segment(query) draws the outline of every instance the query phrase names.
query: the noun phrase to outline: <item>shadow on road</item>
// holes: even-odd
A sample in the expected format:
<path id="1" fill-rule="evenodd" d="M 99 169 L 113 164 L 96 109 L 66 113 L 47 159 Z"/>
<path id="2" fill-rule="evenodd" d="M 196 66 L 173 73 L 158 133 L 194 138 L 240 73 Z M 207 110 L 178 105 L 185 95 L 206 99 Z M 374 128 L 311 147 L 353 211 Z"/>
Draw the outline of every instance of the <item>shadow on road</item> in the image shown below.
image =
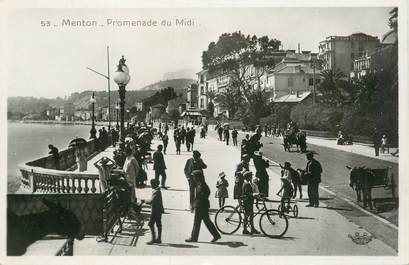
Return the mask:
<path id="1" fill-rule="evenodd" d="M 177 248 L 198 248 L 198 246 L 186 244 L 179 244 L 167 243 L 164 243 L 160 244 L 156 244 L 156 246 L 160 246 Z"/>
<path id="2" fill-rule="evenodd" d="M 197 242 L 200 243 L 209 244 L 218 245 L 227 246 L 233 248 L 244 247 L 249 245 L 244 244 L 243 242 L 237 241 L 228 241 L 226 242 L 217 242 L 213 243 L 209 242 Z"/>
<path id="3" fill-rule="evenodd" d="M 352 211 L 352 210 L 351 208 L 347 208 L 335 207 L 325 206 L 327 207 L 321 207 L 319 208 L 323 208 L 331 210 L 335 210 L 346 211 Z"/>

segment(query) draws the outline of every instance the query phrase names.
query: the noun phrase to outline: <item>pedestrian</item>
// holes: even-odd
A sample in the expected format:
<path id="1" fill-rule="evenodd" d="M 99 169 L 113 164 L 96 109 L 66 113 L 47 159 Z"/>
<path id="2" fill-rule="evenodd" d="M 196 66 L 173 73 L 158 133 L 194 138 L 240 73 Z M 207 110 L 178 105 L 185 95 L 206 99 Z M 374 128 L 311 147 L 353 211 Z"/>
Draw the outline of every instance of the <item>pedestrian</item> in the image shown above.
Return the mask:
<path id="1" fill-rule="evenodd" d="M 374 144 L 375 156 L 379 156 L 379 149 L 381 145 L 381 138 L 379 133 L 377 129 L 378 128 L 374 128 L 374 131 L 372 136 L 373 144 Z"/>
<path id="2" fill-rule="evenodd" d="M 223 141 L 222 140 L 223 129 L 221 125 L 220 125 L 217 130 L 218 135 L 219 137 L 219 141 Z"/>
<path id="3" fill-rule="evenodd" d="M 244 181 L 242 189 L 242 194 L 243 200 L 242 204 L 244 209 L 243 232 L 243 234 L 259 234 L 261 233 L 254 228 L 253 215 L 253 210 L 254 198 L 252 184 L 251 186 L 252 181 L 252 177 L 253 173 L 249 171 L 247 171 L 243 174 L 244 180 Z M 251 229 L 250 231 L 246 228 L 248 228 L 249 224 Z"/>
<path id="4" fill-rule="evenodd" d="M 77 166 L 77 168 L 79 172 L 83 172 L 87 170 L 87 155 L 85 149 L 86 148 L 82 146 L 78 146 L 75 151 L 75 155 Z"/>
<path id="5" fill-rule="evenodd" d="M 51 154 L 54 164 L 55 169 L 58 170 L 60 169 L 60 158 L 59 151 L 56 147 L 51 144 L 49 144 L 48 147 L 50 151 L 49 150 L 49 154 Z"/>
<path id="6" fill-rule="evenodd" d="M 306 154 L 307 161 L 308 160 L 305 171 L 305 177 L 307 178 L 308 190 L 309 204 L 305 206 L 307 207 L 319 207 L 319 184 L 321 181 L 321 177 L 322 169 L 321 165 L 314 157 L 313 153 L 311 152 L 310 152 Z"/>
<path id="7" fill-rule="evenodd" d="M 210 233 L 212 234 L 213 238 L 211 241 L 212 243 L 215 242 L 221 238 L 221 236 L 217 230 L 215 226 L 210 219 L 209 214 L 210 203 L 208 199 L 210 194 L 210 190 L 208 186 L 205 181 L 203 173 L 201 170 L 195 170 L 192 172 L 192 176 L 194 179 L 196 191 L 197 193 L 194 202 L 194 213 L 195 211 L 193 228 L 191 233 L 191 237 L 185 240 L 187 242 L 197 242 L 200 230 L 201 222 L 203 221 L 207 228 Z"/>
<path id="8" fill-rule="evenodd" d="M 156 179 L 151 179 L 150 182 L 152 190 L 152 196 L 150 200 L 145 202 L 151 205 L 151 210 L 150 219 L 148 223 L 151 233 L 151 240 L 145 244 L 151 245 L 152 244 L 161 244 L 162 242 L 161 236 L 162 234 L 162 221 L 161 221 L 164 210 L 161 189 L 160 191 L 159 185 L 159 181 Z M 155 223 L 158 231 L 158 235 L 156 238 L 155 227 L 154 229 Z"/>
<path id="9" fill-rule="evenodd" d="M 217 188 L 216 192 L 215 197 L 219 199 L 219 208 L 221 208 L 223 207 L 225 203 L 225 199 L 228 198 L 228 192 L 227 188 L 229 184 L 228 185 L 228 181 L 225 178 L 226 176 L 224 172 L 220 172 L 222 173 L 219 173 L 219 178 L 216 184 L 216 188 Z"/>
<path id="10" fill-rule="evenodd" d="M 385 134 L 382 136 L 381 143 L 381 152 L 384 153 L 385 153 L 386 150 L 388 154 L 389 152 L 388 140 Z"/>
<path id="11" fill-rule="evenodd" d="M 190 150 L 191 140 L 191 135 L 190 128 L 188 127 L 186 128 L 185 141 L 186 145 L 186 149 L 189 153 Z"/>
<path id="12" fill-rule="evenodd" d="M 268 135 L 268 128 L 267 124 L 265 124 L 264 129 L 265 137 L 269 136 Z"/>
<path id="13" fill-rule="evenodd" d="M 165 189 L 166 189 L 165 183 L 166 181 L 166 167 L 163 154 L 162 155 L 163 145 L 159 144 L 157 148 L 157 152 L 156 150 L 153 155 L 153 159 L 154 163 L 153 168 L 155 172 L 155 179 L 159 181 L 159 176 L 162 176 L 161 183 L 161 187 Z"/>
<path id="14" fill-rule="evenodd" d="M 188 181 L 189 187 L 189 188 L 190 210 L 193 211 L 193 205 L 195 198 L 195 185 L 194 180 L 192 177 L 192 172 L 196 170 L 202 171 L 207 168 L 207 166 L 203 161 L 201 158 L 201 154 L 199 151 L 195 150 L 193 152 L 193 157 L 187 160 L 184 168 L 184 172 L 186 177 Z"/>
<path id="15" fill-rule="evenodd" d="M 183 125 L 180 131 L 181 139 L 181 143 L 184 144 L 185 142 L 186 133 L 186 129 L 184 127 Z"/>
<path id="16" fill-rule="evenodd" d="M 239 205 L 241 205 L 242 188 L 244 180 L 243 175 L 244 172 L 249 171 L 249 156 L 245 154 L 242 158 L 241 162 L 236 166 L 235 174 L 235 182 L 234 186 L 233 195 L 234 199 L 238 200 Z"/>
<path id="17" fill-rule="evenodd" d="M 116 164 L 115 162 L 107 157 L 102 157 L 94 163 L 94 165 L 97 169 L 99 173 L 99 184 L 100 192 L 103 193 L 108 189 L 108 181 L 110 177 L 110 173 L 112 169 Z"/>
<path id="18" fill-rule="evenodd" d="M 281 179 L 282 185 L 280 189 L 277 193 L 278 196 L 282 195 L 281 196 L 281 210 L 282 212 L 286 212 L 290 207 L 290 201 L 294 191 L 291 181 L 290 174 L 284 174 L 282 178 Z M 287 202 L 287 208 L 285 205 Z M 291 171 L 286 171 L 289 172 Z"/>
<path id="19" fill-rule="evenodd" d="M 176 147 L 176 154 L 179 155 L 180 155 L 181 149 L 182 137 L 179 133 L 176 137 L 175 143 Z"/>
<path id="20" fill-rule="evenodd" d="M 134 204 L 136 203 L 136 196 L 135 191 L 136 183 L 136 179 L 138 175 L 140 170 L 140 166 L 137 161 L 133 155 L 132 150 L 131 148 L 127 147 L 125 150 L 126 158 L 123 166 L 123 170 L 125 175 L 125 178 L 130 188 L 131 192 L 131 203 Z"/>
<path id="21" fill-rule="evenodd" d="M 242 140 L 241 145 L 241 157 L 243 157 L 245 155 L 249 155 L 249 141 L 250 137 L 249 134 L 246 134 L 244 139 Z"/>
<path id="22" fill-rule="evenodd" d="M 224 135 L 224 139 L 226 143 L 226 145 L 229 145 L 229 141 L 230 135 L 229 128 L 230 127 L 226 126 L 223 133 Z"/>
<path id="23" fill-rule="evenodd" d="M 270 166 L 268 160 L 264 160 L 262 156 L 262 152 L 255 151 L 253 159 L 254 165 L 256 169 L 256 176 L 259 180 L 259 187 L 260 193 L 261 193 L 266 197 L 270 196 L 269 195 L 269 177 L 266 169 Z"/>
<path id="24" fill-rule="evenodd" d="M 166 154 L 167 146 L 168 146 L 169 138 L 167 134 L 167 133 L 166 129 L 162 137 L 163 144 L 164 148 L 163 150 L 164 154 Z"/>
<path id="25" fill-rule="evenodd" d="M 194 146 L 194 142 L 196 134 L 196 129 L 195 131 L 194 127 L 191 127 L 190 134 L 190 150 L 193 150 Z"/>
<path id="26" fill-rule="evenodd" d="M 239 145 L 237 143 L 238 131 L 235 129 L 233 129 L 231 133 L 233 142 L 233 145 L 235 146 Z"/>

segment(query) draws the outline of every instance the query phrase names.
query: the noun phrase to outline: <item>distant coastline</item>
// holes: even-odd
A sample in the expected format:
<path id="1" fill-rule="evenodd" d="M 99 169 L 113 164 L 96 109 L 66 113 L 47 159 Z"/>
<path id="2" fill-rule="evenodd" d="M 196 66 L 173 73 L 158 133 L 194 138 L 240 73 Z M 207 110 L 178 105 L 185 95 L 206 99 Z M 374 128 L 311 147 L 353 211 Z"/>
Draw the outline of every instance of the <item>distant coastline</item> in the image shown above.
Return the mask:
<path id="1" fill-rule="evenodd" d="M 71 125 L 90 125 L 91 127 L 91 121 L 68 121 L 48 120 L 8 120 L 8 122 L 19 123 L 25 123 L 44 124 L 52 124 Z M 102 122 L 95 122 L 95 126 L 108 126 L 108 121 L 104 121 Z M 111 121 L 111 126 L 115 123 Z"/>

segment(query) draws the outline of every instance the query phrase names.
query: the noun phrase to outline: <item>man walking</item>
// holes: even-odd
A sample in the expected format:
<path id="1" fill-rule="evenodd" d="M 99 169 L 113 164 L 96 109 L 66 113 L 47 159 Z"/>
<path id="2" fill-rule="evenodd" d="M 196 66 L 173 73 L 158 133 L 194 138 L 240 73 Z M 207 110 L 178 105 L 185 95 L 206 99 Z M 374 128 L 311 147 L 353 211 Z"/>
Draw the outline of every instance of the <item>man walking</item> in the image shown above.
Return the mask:
<path id="1" fill-rule="evenodd" d="M 189 187 L 190 211 L 191 210 L 192 212 L 194 208 L 193 205 L 195 198 L 195 183 L 193 178 L 191 174 L 194 170 L 198 170 L 202 172 L 204 171 L 202 170 L 207 168 L 207 166 L 203 161 L 201 158 L 201 154 L 199 151 L 195 150 L 193 152 L 193 157 L 187 160 L 184 168 L 184 172 L 186 177 L 188 181 Z"/>
<path id="2" fill-rule="evenodd" d="M 162 153 L 163 145 L 159 144 L 157 148 L 157 152 L 156 150 L 153 155 L 153 159 L 154 163 L 153 168 L 155 172 L 155 179 L 158 180 L 159 180 L 159 176 L 162 176 L 161 185 L 162 188 L 166 189 L 165 183 L 166 181 L 166 171 L 165 173 L 166 167 L 163 154 Z"/>
<path id="3" fill-rule="evenodd" d="M 237 143 L 238 131 L 235 129 L 233 129 L 231 133 L 233 142 L 233 145 L 235 146 L 239 145 Z"/>
<path id="4" fill-rule="evenodd" d="M 375 152 L 375 156 L 379 156 L 379 151 L 381 144 L 381 138 L 379 132 L 378 133 L 377 128 L 374 128 L 374 131 L 372 136 Z"/>
<path id="5" fill-rule="evenodd" d="M 322 169 L 321 165 L 318 161 L 313 158 L 313 154 L 314 153 L 310 152 L 306 154 L 306 157 L 308 161 L 306 167 L 306 175 L 308 186 L 308 190 L 309 204 L 305 206 L 308 207 L 316 207 L 316 209 L 319 205 L 319 193 L 318 188 L 321 181 L 321 177 Z"/>
<path id="6" fill-rule="evenodd" d="M 166 129 L 162 137 L 163 144 L 164 148 L 163 152 L 165 153 L 163 154 L 166 154 L 167 146 L 168 146 L 169 138 L 167 134 L 167 133 Z"/>

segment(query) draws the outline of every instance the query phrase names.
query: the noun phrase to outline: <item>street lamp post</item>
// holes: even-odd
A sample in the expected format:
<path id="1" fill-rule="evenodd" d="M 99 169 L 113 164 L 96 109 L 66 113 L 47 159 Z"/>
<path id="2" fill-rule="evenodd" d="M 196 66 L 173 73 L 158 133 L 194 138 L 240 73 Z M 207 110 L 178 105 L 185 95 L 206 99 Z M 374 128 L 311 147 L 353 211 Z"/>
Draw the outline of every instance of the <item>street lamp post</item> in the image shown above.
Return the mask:
<path id="1" fill-rule="evenodd" d="M 90 139 L 95 139 L 96 137 L 96 132 L 94 120 L 95 118 L 95 103 L 96 101 L 94 93 L 93 93 L 91 97 L 90 102 L 92 105 L 92 123 L 90 133 Z"/>
<path id="2" fill-rule="evenodd" d="M 130 117 L 130 110 L 128 109 L 126 110 L 127 114 L 127 126 L 129 129 Z"/>
<path id="3" fill-rule="evenodd" d="M 115 73 L 114 80 L 118 86 L 119 87 L 120 109 L 120 141 L 124 143 L 125 135 L 124 117 L 125 95 L 126 91 L 125 88 L 127 84 L 128 84 L 130 79 L 129 70 L 125 63 L 126 61 L 124 57 L 125 56 L 122 56 L 117 67 L 117 71 Z"/>
<path id="4" fill-rule="evenodd" d="M 118 131 L 119 127 L 118 121 L 119 119 L 119 104 L 117 101 L 116 105 L 115 110 L 116 108 L 116 128 Z"/>

